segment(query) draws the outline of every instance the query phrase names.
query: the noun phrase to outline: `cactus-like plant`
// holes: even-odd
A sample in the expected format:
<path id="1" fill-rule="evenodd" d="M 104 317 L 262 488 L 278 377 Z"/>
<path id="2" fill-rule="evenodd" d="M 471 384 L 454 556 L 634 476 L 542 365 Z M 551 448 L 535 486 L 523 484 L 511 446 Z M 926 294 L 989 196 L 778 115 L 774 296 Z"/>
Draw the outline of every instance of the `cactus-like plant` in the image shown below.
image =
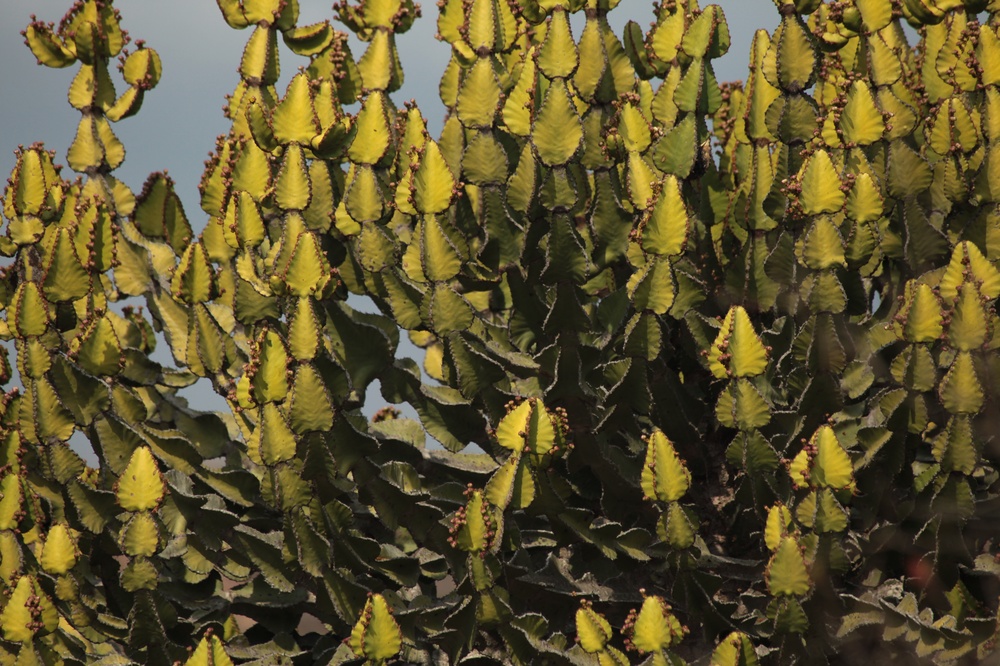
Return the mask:
<path id="1" fill-rule="evenodd" d="M 140 41 L 132 53 L 111 0 L 78 0 L 57 26 L 33 21 L 23 33 L 29 49 L 47 67 L 79 66 L 68 99 L 82 116 L 67 157 L 70 178 L 40 143 L 20 150 L 2 201 L 0 316 L 4 394 L 0 404 L 0 662 L 57 664 L 626 663 L 681 664 L 853 663 L 872 654 L 915 662 L 968 664 L 995 654 L 1000 598 L 1000 360 L 996 305 L 1000 290 L 1000 3 L 995 0 L 775 0 L 780 24 L 754 36 L 745 83 L 718 84 L 711 62 L 729 50 L 730 31 L 721 9 L 689 0 L 663 0 L 648 32 L 631 22 L 619 37 L 606 19 L 621 0 L 442 0 L 437 29 L 452 51 L 439 88 L 447 113 L 440 137 L 431 137 L 419 108 L 394 102 L 404 72 L 394 42 L 420 15 L 412 0 L 338 2 L 335 16 L 367 46 L 357 60 L 330 22 L 299 26 L 297 0 L 217 0 L 225 23 L 251 32 L 225 112 L 233 124 L 217 142 L 200 183 L 202 222 L 191 222 L 167 174 L 154 173 L 137 194 L 112 175 L 126 156 L 112 123 L 135 113 L 161 76 L 161 59 Z M 200 412 L 177 395 L 202 377 L 229 403 L 228 413 Z M 305 65 L 279 92 L 279 37 Z M 89 439 L 97 461 L 86 461 L 68 444 L 75 435 Z M 399 353 L 403 334 L 424 351 L 419 361 Z M 108 66 L 117 56 L 127 88 L 119 95 Z M 371 299 L 375 313 L 356 310 L 352 295 Z M 153 360 L 156 344 L 168 345 L 171 362 Z M 365 403 L 376 381 L 384 403 Z"/>

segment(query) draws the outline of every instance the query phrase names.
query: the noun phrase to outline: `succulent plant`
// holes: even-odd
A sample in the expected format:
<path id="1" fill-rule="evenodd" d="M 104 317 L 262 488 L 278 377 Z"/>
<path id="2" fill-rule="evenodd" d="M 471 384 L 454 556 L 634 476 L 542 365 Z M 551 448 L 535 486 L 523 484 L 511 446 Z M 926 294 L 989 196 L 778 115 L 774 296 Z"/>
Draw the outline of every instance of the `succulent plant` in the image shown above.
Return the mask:
<path id="1" fill-rule="evenodd" d="M 1000 3 L 992 0 L 775 0 L 779 26 L 754 34 L 745 83 L 718 83 L 711 62 L 729 51 L 730 32 L 721 8 L 688 0 L 661 1 L 648 32 L 631 22 L 617 35 L 606 18 L 621 0 L 442 0 L 437 30 L 453 51 L 439 87 L 448 114 L 436 138 L 416 105 L 395 106 L 404 71 L 394 42 L 421 14 L 411 0 L 338 2 L 336 18 L 366 45 L 359 59 L 329 21 L 300 27 L 297 0 L 217 0 L 226 24 L 251 32 L 225 112 L 232 125 L 216 144 L 200 184 L 202 222 L 189 218 L 169 176 L 154 172 L 137 194 L 113 176 L 126 154 L 111 124 L 136 113 L 162 73 L 156 50 L 129 39 L 110 0 L 78 0 L 57 26 L 32 20 L 24 40 L 42 65 L 78 68 L 68 99 L 82 115 L 63 170 L 41 143 L 21 149 L 3 197 L 0 284 L 3 398 L 0 402 L 0 662 L 54 664 L 593 664 L 708 662 L 719 666 L 856 661 L 878 655 L 918 663 L 974 663 L 995 654 L 1000 600 L 997 300 L 1000 295 Z M 199 411 L 178 393 L 202 379 L 228 402 L 228 413 Z M 279 92 L 279 36 L 304 65 Z M 70 444 L 75 436 L 89 440 L 97 460 L 84 460 Z M 127 89 L 119 95 L 109 70 L 116 57 Z M 417 360 L 400 350 L 403 334 L 423 351 Z M 170 362 L 153 360 L 156 345 L 167 345 Z"/>

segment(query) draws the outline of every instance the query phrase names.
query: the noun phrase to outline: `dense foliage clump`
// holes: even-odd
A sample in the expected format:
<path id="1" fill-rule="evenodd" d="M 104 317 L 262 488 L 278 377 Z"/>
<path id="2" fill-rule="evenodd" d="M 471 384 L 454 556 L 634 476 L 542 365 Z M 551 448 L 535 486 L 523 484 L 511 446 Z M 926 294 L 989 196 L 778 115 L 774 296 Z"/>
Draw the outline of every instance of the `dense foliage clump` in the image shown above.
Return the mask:
<path id="1" fill-rule="evenodd" d="M 729 29 L 719 7 L 664 0 L 648 33 L 632 22 L 619 37 L 606 20 L 620 0 L 443 0 L 437 29 L 453 50 L 439 89 L 448 111 L 440 137 L 432 138 L 417 107 L 397 108 L 391 97 L 404 78 L 393 40 L 420 15 L 412 0 L 363 0 L 334 7 L 339 21 L 368 45 L 358 60 L 329 22 L 299 27 L 297 0 L 217 0 L 226 24 L 250 33 L 226 112 L 232 129 L 218 140 L 200 184 L 204 229 L 196 234 L 168 176 L 156 172 L 136 194 L 113 176 L 125 157 L 111 124 L 135 113 L 162 74 L 159 56 L 139 41 L 132 53 L 110 0 L 79 0 L 58 25 L 32 22 L 23 34 L 34 55 L 48 67 L 80 66 L 68 96 L 82 118 L 67 157 L 72 180 L 40 144 L 22 149 L 2 201 L 1 337 L 14 343 L 18 381 L 0 405 L 0 663 L 85 664 L 682 664 L 858 663 L 863 657 L 968 664 L 994 653 L 1000 592 L 1000 339 L 996 306 L 1000 291 L 1000 10 L 998 0 L 775 0 L 781 24 L 754 37 L 746 83 L 719 85 L 711 63 L 729 49 Z M 198 412 L 177 392 L 205 378 L 232 408 L 225 414 Z M 279 94 L 278 39 L 309 62 Z M 92 468 L 67 443 L 83 434 L 97 454 Z M 404 335 L 423 350 L 422 365 L 398 351 Z M 157 341 L 170 347 L 172 366 L 152 360 Z M 111 59 L 120 58 L 124 93 L 111 81 Z M 3 354 L 3 380 L 14 382 L 14 366 Z M 906 22 L 920 32 L 915 48 L 907 42 Z M 384 401 L 365 404 L 376 381 Z M 377 313 L 356 309 L 363 296 Z"/>

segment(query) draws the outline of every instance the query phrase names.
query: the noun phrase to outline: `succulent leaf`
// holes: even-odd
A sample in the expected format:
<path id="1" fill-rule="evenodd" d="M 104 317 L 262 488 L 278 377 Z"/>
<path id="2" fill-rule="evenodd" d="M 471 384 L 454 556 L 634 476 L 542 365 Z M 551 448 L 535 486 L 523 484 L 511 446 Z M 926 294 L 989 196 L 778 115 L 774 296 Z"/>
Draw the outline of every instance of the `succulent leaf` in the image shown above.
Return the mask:
<path id="1" fill-rule="evenodd" d="M 402 647 L 402 633 L 384 597 L 378 593 L 370 596 L 362 611 L 361 616 L 350 635 L 349 644 L 355 655 L 368 659 L 375 663 L 380 664 L 397 655 Z"/>
<path id="2" fill-rule="evenodd" d="M 136 449 L 129 460 L 118 480 L 116 490 L 116 498 L 119 505 L 122 509 L 132 512 L 145 512 L 157 508 L 165 495 L 166 487 L 156 462 L 149 447 L 144 446 Z"/>
<path id="3" fill-rule="evenodd" d="M 779 542 L 768 564 L 765 575 L 769 592 L 774 596 L 779 597 L 787 596 L 800 597 L 808 593 L 812 586 L 800 545 L 794 536 L 784 536 Z"/>
<path id="4" fill-rule="evenodd" d="M 677 454 L 670 440 L 659 430 L 655 430 L 647 439 L 645 462 L 642 470 L 641 483 L 645 499 L 669 502 L 675 502 L 686 494 L 691 482 L 691 474 Z"/>
<path id="5" fill-rule="evenodd" d="M 722 323 L 720 330 L 708 353 L 709 368 L 717 378 L 738 377 L 751 377 L 763 373 L 767 366 L 767 351 L 754 330 L 753 325 L 745 309 L 739 306 L 735 306 L 730 309 Z"/>
<path id="6" fill-rule="evenodd" d="M 631 642 L 640 651 L 653 653 L 668 648 L 675 643 L 680 641 L 687 632 L 677 619 L 672 615 L 670 607 L 663 598 L 656 596 L 646 596 L 631 628 Z"/>
<path id="7" fill-rule="evenodd" d="M 225 651 L 222 641 L 215 635 L 204 637 L 199 643 L 183 666 L 232 666 L 233 662 Z"/>
<path id="8" fill-rule="evenodd" d="M 755 666 L 759 663 L 752 643 L 749 637 L 741 632 L 732 632 L 720 641 L 718 646 L 711 655 L 710 666 Z"/>
<path id="9" fill-rule="evenodd" d="M 774 552 L 780 544 L 782 538 L 788 535 L 792 520 L 792 515 L 788 508 L 782 504 L 774 504 L 768 511 L 766 520 L 765 537 L 765 543 L 769 550 Z"/>
<path id="10" fill-rule="evenodd" d="M 603 652 L 612 635 L 611 625 L 602 615 L 596 612 L 588 605 L 584 603 L 576 612 L 575 620 L 577 636 L 580 646 L 585 652 L 593 654 Z"/>
<path id="11" fill-rule="evenodd" d="M 560 166 L 569 161 L 578 150 L 583 134 L 581 122 L 566 85 L 559 79 L 549 85 L 531 128 L 531 141 L 541 162 L 548 166 Z"/>

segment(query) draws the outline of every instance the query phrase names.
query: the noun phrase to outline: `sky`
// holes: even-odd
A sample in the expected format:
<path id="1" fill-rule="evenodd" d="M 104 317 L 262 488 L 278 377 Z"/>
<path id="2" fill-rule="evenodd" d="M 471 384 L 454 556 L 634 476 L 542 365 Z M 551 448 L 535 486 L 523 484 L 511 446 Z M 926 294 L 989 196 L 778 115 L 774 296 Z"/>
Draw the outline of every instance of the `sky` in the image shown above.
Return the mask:
<path id="1" fill-rule="evenodd" d="M 218 135 L 227 133 L 229 123 L 221 113 L 225 98 L 238 83 L 237 69 L 250 29 L 239 31 L 226 26 L 214 0 L 119 0 L 113 4 L 122 12 L 122 26 L 135 39 L 141 39 L 160 54 L 164 71 L 159 85 L 147 93 L 140 113 L 112 126 L 126 148 L 126 160 L 114 174 L 138 194 L 149 173 L 166 170 L 175 182 L 187 216 L 197 232 L 207 220 L 200 208 L 197 187 L 204 163 Z M 72 0 L 0 0 L 0 147 L 0 173 L 7 177 L 15 164 L 14 149 L 40 141 L 57 152 L 57 163 L 65 164 L 67 150 L 75 133 L 80 113 L 67 104 L 66 91 L 79 65 L 57 70 L 39 66 L 20 35 L 33 14 L 45 22 L 59 22 Z M 431 134 L 438 135 L 445 110 L 438 97 L 438 81 L 449 59 L 450 45 L 435 40 L 437 11 L 435 0 L 424 1 L 424 16 L 396 40 L 405 74 L 404 87 L 393 96 L 397 104 L 415 98 L 427 121 Z M 732 33 L 731 52 L 714 64 L 719 81 L 745 79 L 750 45 L 755 28 L 773 29 L 780 20 L 772 0 L 720 0 Z M 623 0 L 608 18 L 619 37 L 628 20 L 635 20 L 646 30 L 653 18 L 652 0 Z M 300 0 L 300 26 L 333 18 L 332 0 Z M 187 399 L 202 409 L 225 409 L 225 402 L 203 380 L 185 391 Z M 282 95 L 289 80 L 307 60 L 291 54 L 280 41 L 282 69 L 277 89 Z M 372 411 L 383 404 L 370 388 L 365 411 Z M 170 363 L 166 345 L 162 340 L 153 358 Z M 93 463 L 81 436 L 71 441 Z M 419 355 L 419 350 L 404 342 L 400 354 Z M 363 53 L 363 45 L 351 44 L 355 59 Z M 119 94 L 126 89 L 123 81 L 115 80 Z M 61 175 L 73 178 L 67 166 Z M 576 25 L 575 35 L 578 40 L 580 25 Z"/>
<path id="2" fill-rule="evenodd" d="M 158 87 L 147 93 L 141 112 L 112 126 L 127 150 L 125 164 L 114 173 L 137 193 L 150 172 L 167 170 L 176 183 L 188 217 L 197 230 L 205 224 L 196 189 L 207 154 L 213 148 L 216 135 L 227 133 L 228 123 L 221 111 L 225 95 L 232 92 L 238 81 L 237 67 L 250 29 L 239 31 L 228 28 L 213 0 L 119 0 L 113 4 L 123 13 L 122 25 L 134 39 L 142 39 L 160 54 L 164 73 Z M 57 70 L 39 66 L 20 35 L 33 12 L 40 20 L 57 22 L 71 4 L 70 0 L 0 0 L 0 143 L 0 175 L 8 176 L 15 163 L 13 151 L 19 146 L 41 141 L 57 152 L 58 163 L 63 163 L 80 115 L 67 104 L 66 91 L 79 65 Z M 396 38 L 405 74 L 404 87 L 393 96 L 398 105 L 411 98 L 417 101 L 434 136 L 440 131 L 444 110 L 438 97 L 438 82 L 450 55 L 450 45 L 435 40 L 437 10 L 434 0 L 422 2 L 424 15 L 408 32 Z M 772 31 L 780 19 L 772 0 L 720 0 L 732 33 L 731 51 L 715 64 L 719 81 L 745 79 L 752 32 L 759 27 Z M 635 20 L 646 30 L 653 17 L 652 0 L 624 0 L 608 17 L 619 37 L 627 20 Z M 300 26 L 332 18 L 331 0 L 300 0 Z M 289 53 L 281 43 L 281 78 L 277 86 L 280 95 L 304 59 Z M 354 57 L 361 57 L 363 46 L 354 46 Z M 123 82 L 115 80 L 119 93 L 126 89 Z"/>

